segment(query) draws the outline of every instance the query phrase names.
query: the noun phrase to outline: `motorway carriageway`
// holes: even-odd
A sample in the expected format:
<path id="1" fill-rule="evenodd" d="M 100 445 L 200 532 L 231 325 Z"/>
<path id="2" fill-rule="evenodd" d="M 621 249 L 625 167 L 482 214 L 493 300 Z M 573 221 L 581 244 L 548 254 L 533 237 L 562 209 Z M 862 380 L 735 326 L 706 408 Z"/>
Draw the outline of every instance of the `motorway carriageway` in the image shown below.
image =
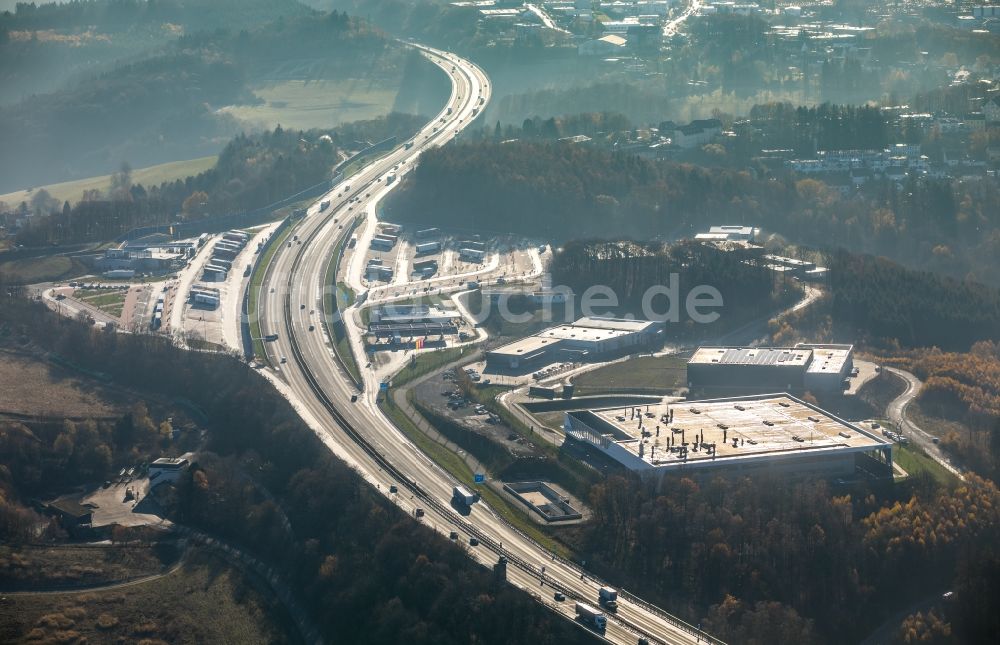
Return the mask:
<path id="1" fill-rule="evenodd" d="M 563 616 L 573 617 L 575 598 L 595 605 L 600 583 L 574 565 L 552 557 L 551 553 L 509 525 L 480 500 L 464 517 L 450 503 L 454 479 L 412 444 L 378 409 L 375 399 L 379 386 L 370 370 L 363 370 L 366 385 L 360 393 L 334 356 L 322 324 L 323 293 L 332 286 L 323 284 L 329 259 L 355 217 L 361 217 L 400 182 L 386 186 L 385 178 L 398 164 L 397 178 L 410 169 L 423 149 L 447 143 L 474 118 L 471 111 L 485 107 L 491 93 L 488 78 L 476 65 L 448 53 L 414 44 L 451 77 L 452 91 L 447 105 L 452 107 L 452 115 L 445 109 L 412 139 L 412 148 L 401 147 L 371 163 L 318 200 L 292 233 L 300 239 L 277 250 L 268 268 L 259 298 L 262 333 L 277 334 L 278 340 L 265 344 L 271 364 L 277 366 L 277 373 L 264 372 L 333 451 L 385 494 L 394 483 L 400 492 L 390 495 L 407 513 L 422 507 L 426 514 L 422 521 L 445 534 L 457 529 L 462 541 L 476 535 L 483 544 L 468 550 L 482 564 L 493 565 L 501 552 L 509 558 L 508 579 Z M 608 614 L 607 641 L 636 644 L 641 636 L 653 643 L 683 644 L 714 641 L 709 636 L 630 595 L 620 593 L 618 614 Z M 360 331 L 352 322 L 353 307 L 344 316 L 356 357 L 364 357 Z M 560 604 L 552 599 L 556 585 L 568 598 Z M 320 214 L 318 203 L 330 199 L 331 206 Z M 539 584 L 543 566 L 545 585 Z"/>

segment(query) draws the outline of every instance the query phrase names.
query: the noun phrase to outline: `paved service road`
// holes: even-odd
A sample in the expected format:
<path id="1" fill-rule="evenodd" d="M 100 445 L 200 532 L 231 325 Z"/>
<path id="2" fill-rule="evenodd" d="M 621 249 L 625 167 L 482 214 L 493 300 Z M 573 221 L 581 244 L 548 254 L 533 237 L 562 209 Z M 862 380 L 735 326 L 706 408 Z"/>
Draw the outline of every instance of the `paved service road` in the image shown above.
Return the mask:
<path id="1" fill-rule="evenodd" d="M 600 583 L 573 564 L 559 559 L 508 524 L 481 500 L 464 516 L 451 506 L 453 478 L 412 444 L 381 411 L 375 402 L 379 384 L 371 370 L 363 369 L 364 387 L 360 392 L 336 360 L 322 324 L 322 299 L 329 286 L 323 284 L 329 259 L 355 217 L 367 218 L 362 227 L 373 227 L 374 205 L 399 183 L 385 184 L 388 174 L 405 175 L 423 149 L 444 144 L 456 135 L 489 100 L 490 84 L 482 69 L 447 52 L 414 45 L 451 77 L 452 91 L 445 110 L 405 145 L 372 162 L 319 199 L 293 231 L 302 242 L 276 250 L 260 294 L 261 332 L 278 335 L 277 341 L 266 343 L 269 360 L 276 369 L 264 371 L 330 449 L 409 514 L 423 508 L 422 522 L 443 533 L 456 530 L 465 544 L 474 535 L 481 545 L 469 548 L 470 557 L 491 566 L 501 553 L 509 559 L 508 578 L 558 614 L 571 618 L 577 598 L 595 604 Z M 636 644 L 641 636 L 653 643 L 681 644 L 713 641 L 707 635 L 628 594 L 621 593 L 618 614 L 608 614 L 607 641 Z M 351 309 L 344 318 L 356 357 L 364 357 L 360 330 L 355 324 Z M 362 264 L 353 262 L 348 282 L 353 282 Z M 552 600 L 556 588 L 567 595 L 565 603 Z M 330 199 L 331 206 L 320 214 L 317 202 Z M 540 585 L 540 569 L 546 566 L 544 587 Z M 390 484 L 398 487 L 398 493 L 388 494 Z"/>
<path id="2" fill-rule="evenodd" d="M 918 445 L 933 459 L 943 467 L 961 480 L 965 480 L 960 468 L 953 465 L 934 440 L 934 436 L 924 430 L 908 419 L 906 412 L 910 403 L 919 393 L 923 385 L 921 381 L 910 372 L 891 367 L 884 367 L 885 370 L 903 379 L 906 383 L 906 390 L 889 404 L 887 411 L 887 415 L 890 421 L 895 424 L 906 437 Z"/>

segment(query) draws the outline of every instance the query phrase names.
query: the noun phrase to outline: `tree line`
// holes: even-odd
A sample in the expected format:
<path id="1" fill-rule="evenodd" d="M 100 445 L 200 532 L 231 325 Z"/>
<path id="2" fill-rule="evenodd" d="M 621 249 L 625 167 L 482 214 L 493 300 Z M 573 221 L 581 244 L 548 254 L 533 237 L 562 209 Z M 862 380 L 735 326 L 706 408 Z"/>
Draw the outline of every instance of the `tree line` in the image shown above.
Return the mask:
<path id="1" fill-rule="evenodd" d="M 979 340 L 1000 340 L 1000 291 L 980 284 L 943 277 L 924 271 L 909 270 L 883 258 L 839 252 L 830 255 L 828 262 L 831 273 L 832 313 L 835 322 L 847 328 L 857 329 L 871 340 L 908 347 L 935 346 L 947 350 L 967 350 Z"/>
<path id="2" fill-rule="evenodd" d="M 78 243 L 113 239 L 137 227 L 186 220 L 199 220 L 267 206 L 330 178 L 343 150 L 391 136 L 408 137 L 424 123 L 423 117 L 393 113 L 373 120 L 351 123 L 330 131 L 275 130 L 249 135 L 241 133 L 226 145 L 213 168 L 196 175 L 147 187 L 133 182 L 131 169 L 127 164 L 111 177 L 107 190 L 90 190 L 74 205 L 53 200 L 44 189 L 35 192 L 31 201 L 14 207 L 13 214 L 35 213 L 27 227 L 19 231 L 15 241 L 25 246 Z"/>
<path id="3" fill-rule="evenodd" d="M 669 287 L 674 280 L 678 285 L 677 302 L 669 303 L 665 297 L 647 301 L 656 313 L 666 313 L 670 304 L 677 306 L 681 334 L 703 336 L 711 331 L 733 328 L 757 316 L 768 315 L 777 306 L 795 297 L 797 290 L 783 281 L 775 280 L 771 272 L 755 261 L 744 262 L 745 258 L 735 253 L 722 253 L 698 243 L 681 243 L 670 245 L 621 241 L 577 241 L 568 243 L 556 253 L 550 268 L 554 284 L 569 286 L 578 297 L 594 285 L 606 286 L 615 294 L 619 304 L 614 309 L 614 314 L 643 316 L 643 303 L 649 290 L 655 287 Z M 693 288 L 707 286 L 715 288 L 722 298 L 722 306 L 712 309 L 705 308 L 701 313 L 717 312 L 720 316 L 708 331 L 685 312 L 687 295 Z"/>
<path id="4" fill-rule="evenodd" d="M 407 516 L 334 456 L 263 377 L 231 356 L 180 350 L 159 336 L 107 333 L 83 322 L 59 317 L 39 303 L 12 296 L 0 289 L 0 337 L 7 343 L 43 347 L 86 370 L 106 374 L 112 383 L 127 383 L 131 389 L 182 403 L 205 420 L 206 443 L 188 477 L 180 483 L 175 519 L 232 541 L 283 572 L 325 640 L 358 643 L 557 643 L 590 642 L 586 634 L 535 603 L 529 596 L 507 586 L 493 586 L 491 574 L 467 557 L 462 548 Z M 25 498 L 16 496 L 24 483 L 20 471 L 11 478 L 14 496 L 0 499 L 23 509 Z M 24 469 L 38 464 L 29 452 Z M 68 471 L 66 476 L 83 478 L 85 473 Z"/>
<path id="5" fill-rule="evenodd" d="M 612 475 L 592 489 L 590 499 L 595 519 L 583 530 L 581 554 L 599 572 L 619 579 L 628 588 L 684 616 L 700 616 L 706 630 L 730 643 L 825 643 L 858 642 L 901 607 L 955 584 L 956 606 L 968 611 L 948 616 L 952 628 L 970 643 L 987 642 L 992 637 L 981 629 L 996 624 L 995 612 L 988 608 L 991 600 L 960 591 L 981 584 L 982 579 L 968 568 L 979 562 L 997 562 L 994 542 L 1000 529 L 1000 492 L 993 483 L 973 475 L 953 491 L 924 480 L 905 486 L 836 492 L 823 481 L 790 481 L 761 475 L 750 478 L 691 479 L 667 476 L 660 484 Z"/>
<path id="6" fill-rule="evenodd" d="M 1000 286 L 1000 210 L 994 208 L 1000 197 L 994 181 L 957 182 L 910 178 L 899 186 L 889 181 L 874 181 L 859 195 L 849 198 L 819 180 L 798 178 L 790 173 L 768 173 L 764 168 L 728 169 L 647 160 L 628 153 L 560 142 L 521 141 L 502 143 L 481 141 L 427 151 L 389 207 L 393 217 L 413 222 L 545 237 L 557 242 L 592 237 L 675 238 L 689 236 L 720 223 L 754 225 L 795 242 L 825 248 L 841 246 L 852 251 L 882 254 L 901 262 L 962 278 Z M 775 119 L 793 118 L 789 108 L 771 107 Z M 866 131 L 857 116 L 858 138 Z"/>

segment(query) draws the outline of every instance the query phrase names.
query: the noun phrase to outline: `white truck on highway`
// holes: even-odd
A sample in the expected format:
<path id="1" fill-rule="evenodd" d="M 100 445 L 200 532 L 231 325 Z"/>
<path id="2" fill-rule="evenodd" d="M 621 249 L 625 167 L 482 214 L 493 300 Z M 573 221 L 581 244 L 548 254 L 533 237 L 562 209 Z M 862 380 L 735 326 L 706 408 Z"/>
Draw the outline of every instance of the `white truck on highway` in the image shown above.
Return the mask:
<path id="1" fill-rule="evenodd" d="M 602 587 L 599 590 L 599 604 L 609 611 L 614 612 L 617 610 L 617 599 L 618 593 L 615 589 L 608 587 Z"/>
<path id="2" fill-rule="evenodd" d="M 602 632 L 606 629 L 607 620 L 605 615 L 598 609 L 588 604 L 577 602 L 575 606 L 577 616 L 589 625 Z"/>
<path id="3" fill-rule="evenodd" d="M 456 485 L 453 489 L 453 498 L 467 506 L 471 506 L 477 499 L 476 495 L 469 491 L 464 486 Z"/>

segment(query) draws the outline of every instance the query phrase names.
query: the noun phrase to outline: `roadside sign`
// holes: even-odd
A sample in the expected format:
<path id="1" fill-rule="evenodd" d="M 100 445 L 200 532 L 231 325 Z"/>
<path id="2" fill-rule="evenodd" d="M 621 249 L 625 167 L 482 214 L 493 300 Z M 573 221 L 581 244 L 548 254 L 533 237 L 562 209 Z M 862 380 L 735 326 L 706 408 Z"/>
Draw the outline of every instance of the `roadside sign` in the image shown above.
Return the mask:
<path id="1" fill-rule="evenodd" d="M 474 483 L 483 483 L 485 480 L 485 475 L 481 473 L 475 473 L 474 476 Z"/>
<path id="2" fill-rule="evenodd" d="M 382 381 L 379 387 L 381 392 L 382 391 L 387 391 L 389 388 L 389 382 L 387 381 Z"/>

